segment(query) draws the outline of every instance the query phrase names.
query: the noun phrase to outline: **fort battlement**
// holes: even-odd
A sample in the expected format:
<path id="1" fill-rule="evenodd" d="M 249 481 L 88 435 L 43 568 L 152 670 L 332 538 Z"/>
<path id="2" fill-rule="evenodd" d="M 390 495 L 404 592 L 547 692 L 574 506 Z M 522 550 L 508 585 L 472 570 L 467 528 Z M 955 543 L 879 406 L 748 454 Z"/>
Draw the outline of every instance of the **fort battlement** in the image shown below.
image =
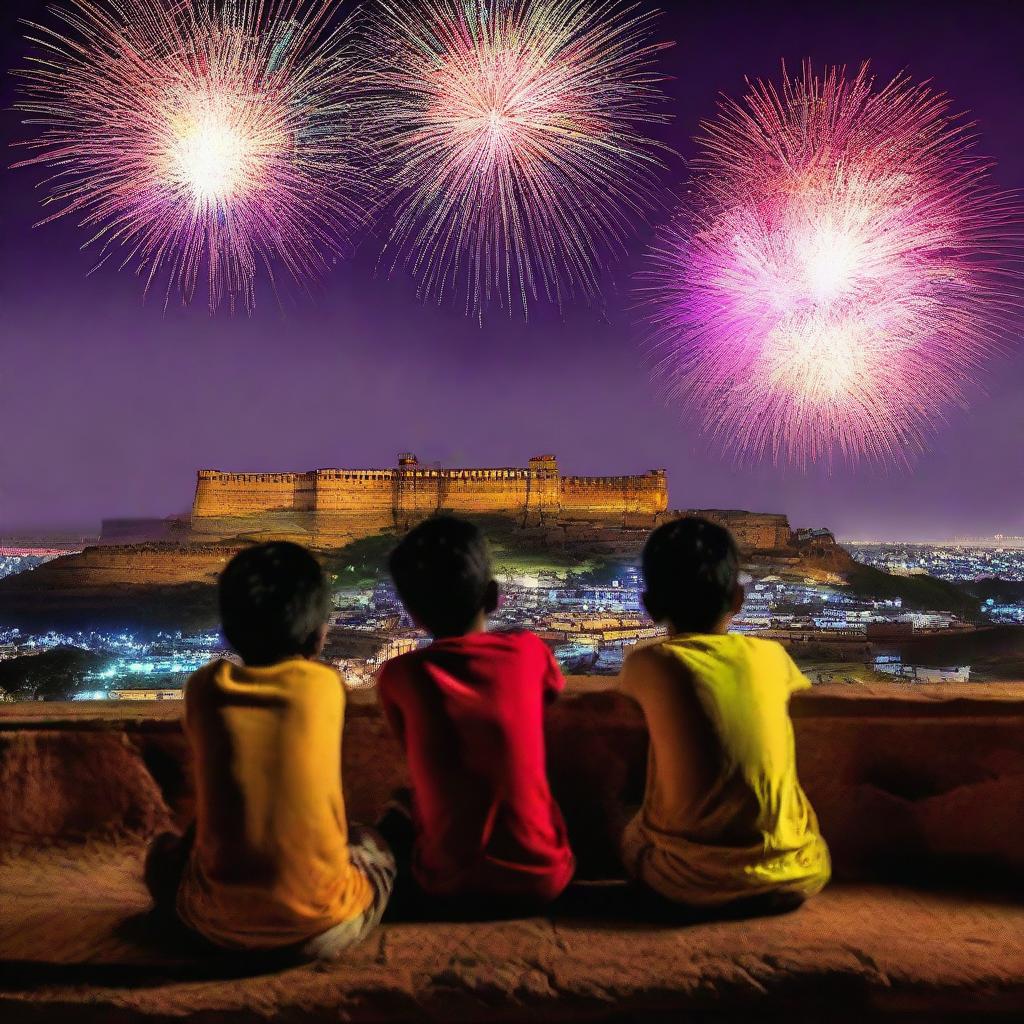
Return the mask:
<path id="1" fill-rule="evenodd" d="M 450 469 L 422 466 L 414 454 L 402 453 L 394 469 L 349 469 L 327 468 L 297 473 L 227 473 L 211 469 L 199 470 L 192 514 L 194 527 L 200 528 L 217 520 L 254 519 L 299 513 L 319 518 L 367 518 L 401 524 L 442 510 L 466 514 L 501 514 L 530 523 L 549 518 L 575 518 L 600 521 L 639 515 L 654 517 L 668 510 L 667 476 L 663 469 L 636 475 L 589 477 L 560 475 L 555 455 L 541 455 L 530 460 L 528 467 L 464 468 Z"/>

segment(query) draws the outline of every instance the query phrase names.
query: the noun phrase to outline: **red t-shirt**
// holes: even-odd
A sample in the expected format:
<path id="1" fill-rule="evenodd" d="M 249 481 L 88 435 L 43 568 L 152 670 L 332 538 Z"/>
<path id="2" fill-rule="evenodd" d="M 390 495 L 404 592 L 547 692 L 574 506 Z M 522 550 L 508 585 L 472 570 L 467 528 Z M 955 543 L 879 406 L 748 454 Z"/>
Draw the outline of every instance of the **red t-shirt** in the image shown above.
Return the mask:
<path id="1" fill-rule="evenodd" d="M 539 637 L 529 632 L 494 632 L 443 639 L 387 662 L 380 672 L 377 689 L 384 712 L 405 749 L 412 781 L 414 822 L 417 830 L 412 872 L 423 890 L 434 895 L 490 894 L 554 899 L 569 882 L 575 867 L 561 813 L 550 792 L 547 779 L 543 719 L 545 706 L 565 685 L 551 652 Z"/>

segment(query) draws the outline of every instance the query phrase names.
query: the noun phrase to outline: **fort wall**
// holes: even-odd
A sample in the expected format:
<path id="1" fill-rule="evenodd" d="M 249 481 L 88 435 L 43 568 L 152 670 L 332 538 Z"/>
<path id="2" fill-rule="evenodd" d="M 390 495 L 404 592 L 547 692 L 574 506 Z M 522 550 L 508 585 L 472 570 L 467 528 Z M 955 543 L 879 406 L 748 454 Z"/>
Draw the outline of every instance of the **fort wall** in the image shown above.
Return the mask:
<path id="1" fill-rule="evenodd" d="M 590 477 L 570 476 L 561 478 L 559 504 L 561 512 L 568 516 L 593 514 L 599 517 L 626 515 L 656 515 L 665 511 L 667 507 L 667 482 L 665 472 L 658 470 L 639 476 Z"/>
<path id="2" fill-rule="evenodd" d="M 392 508 L 394 487 L 393 474 L 389 471 L 352 471 L 330 469 L 311 472 L 311 500 L 306 511 L 329 513 L 343 513 L 353 515 L 387 515 Z"/>
<path id="3" fill-rule="evenodd" d="M 224 473 L 212 470 L 201 470 L 198 475 L 193 514 L 201 516 L 251 515 L 280 510 L 312 510 L 315 496 L 315 475 L 310 473 L 258 474 Z"/>
<path id="4" fill-rule="evenodd" d="M 667 482 L 664 470 L 652 471 L 643 475 L 608 477 L 561 477 L 555 456 L 543 455 L 530 460 L 529 468 L 438 469 L 420 466 L 414 455 L 402 455 L 397 468 L 365 470 L 323 469 L 305 473 L 243 474 L 205 470 L 199 471 L 193 510 L 193 525 L 201 529 L 205 522 L 232 518 L 251 519 L 277 513 L 313 513 L 315 517 L 385 517 L 398 524 L 440 511 L 505 515 L 533 521 L 564 514 L 568 517 L 607 519 L 639 514 L 654 516 L 667 510 Z"/>

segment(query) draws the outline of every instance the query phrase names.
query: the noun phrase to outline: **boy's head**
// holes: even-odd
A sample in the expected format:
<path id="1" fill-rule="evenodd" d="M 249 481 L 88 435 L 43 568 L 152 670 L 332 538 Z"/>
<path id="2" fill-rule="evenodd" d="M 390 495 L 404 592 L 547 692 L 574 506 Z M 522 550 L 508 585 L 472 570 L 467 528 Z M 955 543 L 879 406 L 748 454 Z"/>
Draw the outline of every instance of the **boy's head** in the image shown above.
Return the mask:
<path id="1" fill-rule="evenodd" d="M 488 545 L 481 531 L 472 523 L 450 516 L 436 516 L 418 525 L 401 540 L 390 556 L 389 569 L 400 598 L 415 622 L 435 636 L 442 637 L 463 635 L 481 627 L 483 618 L 497 608 L 498 588 L 492 574 Z"/>
<path id="2" fill-rule="evenodd" d="M 218 591 L 221 620 L 225 638 L 247 665 L 267 665 L 295 657 L 315 658 L 322 650 L 331 606 L 328 583 L 320 564 L 307 549 L 289 542 L 274 542 L 246 548 L 233 557 L 220 576 Z"/>
<path id="3" fill-rule="evenodd" d="M 643 551 L 642 566 L 646 587 L 642 600 L 654 621 L 667 621 L 675 632 L 710 632 L 723 627 L 740 608 L 744 594 L 739 582 L 739 554 L 729 530 L 701 518 L 689 517 L 670 522 L 658 528 L 650 535 Z"/>

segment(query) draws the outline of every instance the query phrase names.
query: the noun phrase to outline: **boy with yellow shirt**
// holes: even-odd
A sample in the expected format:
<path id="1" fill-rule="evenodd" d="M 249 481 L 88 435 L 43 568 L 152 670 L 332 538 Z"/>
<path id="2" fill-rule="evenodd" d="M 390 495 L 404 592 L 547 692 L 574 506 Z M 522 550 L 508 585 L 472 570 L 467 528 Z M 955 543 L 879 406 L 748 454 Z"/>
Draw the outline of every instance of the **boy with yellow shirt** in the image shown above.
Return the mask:
<path id="1" fill-rule="evenodd" d="M 245 664 L 219 660 L 197 671 L 188 681 L 185 697 L 185 731 L 192 750 L 196 791 L 196 822 L 183 839 L 167 834 L 155 840 L 146 863 L 146 880 L 158 910 L 174 910 L 184 924 L 216 946 L 238 950 L 285 951 L 304 958 L 333 958 L 368 935 L 379 923 L 393 885 L 396 865 L 385 843 L 373 830 L 347 824 L 341 782 L 341 746 L 345 699 L 342 682 L 335 670 L 316 660 L 323 648 L 330 605 L 328 583 L 313 554 L 293 543 L 272 543 L 246 548 L 230 561 L 220 578 L 218 592 L 224 635 Z"/>
<path id="2" fill-rule="evenodd" d="M 641 704 L 651 736 L 644 806 L 626 828 L 621 847 L 629 875 L 666 900 L 704 910 L 756 913 L 791 909 L 823 888 L 830 876 L 830 859 L 813 811 L 797 779 L 793 730 L 788 710 L 789 695 L 810 685 L 780 644 L 725 632 L 743 602 L 737 547 L 728 531 L 701 518 L 684 518 L 654 530 L 643 551 L 644 604 L 653 619 L 668 625 L 670 636 L 630 654 L 623 667 L 619 687 Z"/>

